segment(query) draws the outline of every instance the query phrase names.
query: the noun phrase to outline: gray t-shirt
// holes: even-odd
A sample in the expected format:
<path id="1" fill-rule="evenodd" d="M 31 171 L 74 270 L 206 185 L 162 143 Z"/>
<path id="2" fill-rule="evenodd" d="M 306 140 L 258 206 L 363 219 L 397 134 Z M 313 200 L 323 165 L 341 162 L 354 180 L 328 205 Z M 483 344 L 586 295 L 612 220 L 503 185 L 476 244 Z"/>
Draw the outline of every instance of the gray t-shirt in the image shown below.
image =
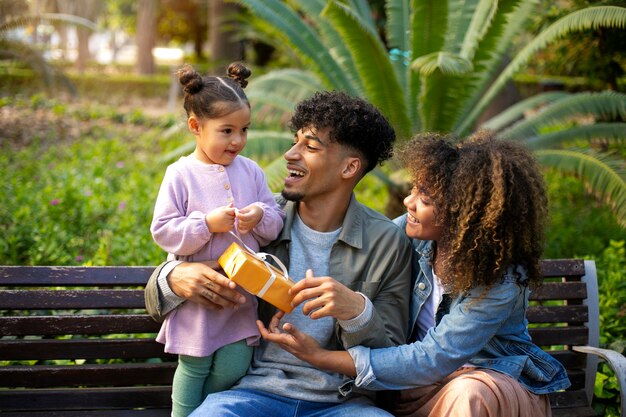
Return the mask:
<path id="1" fill-rule="evenodd" d="M 298 359 L 275 344 L 261 341 L 261 345 L 255 349 L 253 359 L 247 374 L 239 382 L 233 389 L 255 389 L 296 399 L 319 402 L 337 403 L 343 400 L 337 389 L 344 380 L 341 374 L 322 371 Z M 307 269 L 312 269 L 314 277 L 327 276 L 329 272 L 329 262 L 331 250 L 340 233 L 341 229 L 330 232 L 318 232 L 309 228 L 296 216 L 292 228 L 290 250 L 289 275 L 295 282 L 303 279 Z M 282 319 L 282 323 L 288 322 L 313 337 L 323 346 L 328 346 L 334 335 L 334 325 L 331 317 L 313 320 L 302 314 L 303 303 Z"/>

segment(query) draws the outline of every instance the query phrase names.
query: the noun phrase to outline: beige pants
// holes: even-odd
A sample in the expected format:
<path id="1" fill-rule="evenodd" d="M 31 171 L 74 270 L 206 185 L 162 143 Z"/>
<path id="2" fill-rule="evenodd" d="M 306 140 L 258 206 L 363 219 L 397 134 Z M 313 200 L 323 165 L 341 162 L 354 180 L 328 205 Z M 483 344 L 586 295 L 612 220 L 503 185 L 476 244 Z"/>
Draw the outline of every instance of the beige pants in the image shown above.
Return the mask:
<path id="1" fill-rule="evenodd" d="M 515 380 L 507 375 L 486 369 L 466 367 L 461 368 L 438 383 L 423 387 L 401 391 L 395 394 L 395 398 L 385 398 L 384 402 L 392 406 L 387 408 L 396 416 L 425 417 L 536 417 L 551 416 L 549 400 L 547 395 L 537 395 L 528 391 Z"/>

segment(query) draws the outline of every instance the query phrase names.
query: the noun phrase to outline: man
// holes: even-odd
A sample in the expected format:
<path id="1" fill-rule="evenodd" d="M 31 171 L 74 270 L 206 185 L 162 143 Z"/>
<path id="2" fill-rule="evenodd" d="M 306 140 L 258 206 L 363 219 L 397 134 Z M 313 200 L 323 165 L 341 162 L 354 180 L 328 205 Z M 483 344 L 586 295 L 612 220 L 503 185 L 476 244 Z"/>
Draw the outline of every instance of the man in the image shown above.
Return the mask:
<path id="1" fill-rule="evenodd" d="M 314 337 L 329 349 L 346 349 L 353 346 L 383 347 L 402 344 L 406 339 L 411 278 L 411 246 L 403 231 L 383 216 L 357 202 L 353 193 L 354 188 L 364 175 L 391 155 L 395 134 L 387 121 L 376 108 L 364 101 L 339 92 L 321 92 L 299 104 L 290 122 L 295 133 L 293 147 L 284 154 L 289 172 L 282 194 L 286 216 L 285 225 L 279 237 L 263 250 L 277 256 L 286 263 L 291 279 L 304 281 L 303 289 L 294 295 L 295 310 L 283 318 Z M 298 409 L 298 415 L 335 416 L 380 416 L 389 414 L 375 407 L 368 393 L 352 391 L 351 382 L 339 374 L 316 369 L 275 345 L 262 340 L 257 348 L 247 374 L 230 390 L 210 395 L 191 416 L 292 416 Z M 160 319 L 184 300 L 198 302 L 210 308 L 234 308 L 241 301 L 234 284 L 204 263 L 166 263 L 156 270 L 146 289 L 146 305 L 153 317 Z M 267 325 L 277 309 L 261 301 L 259 311 L 260 319 Z"/>

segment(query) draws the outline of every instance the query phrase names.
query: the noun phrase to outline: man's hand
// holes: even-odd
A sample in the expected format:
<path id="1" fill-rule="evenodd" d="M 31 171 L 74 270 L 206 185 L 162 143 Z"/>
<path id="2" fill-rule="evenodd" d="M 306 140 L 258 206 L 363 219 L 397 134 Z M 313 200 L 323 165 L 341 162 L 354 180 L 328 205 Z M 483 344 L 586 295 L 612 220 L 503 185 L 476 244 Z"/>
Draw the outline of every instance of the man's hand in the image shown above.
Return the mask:
<path id="1" fill-rule="evenodd" d="M 168 284 L 174 293 L 180 297 L 202 305 L 212 310 L 220 310 L 224 308 L 237 308 L 246 301 L 245 297 L 236 290 L 237 285 L 229 279 L 216 271 L 220 265 L 215 261 L 209 261 L 207 262 L 185 262 L 175 267 L 169 274 L 167 278 Z"/>
<path id="2" fill-rule="evenodd" d="M 289 294 L 293 296 L 292 304 L 296 306 L 306 301 L 303 307 L 303 314 L 308 315 L 312 319 L 317 319 L 329 316 L 339 320 L 349 320 L 354 318 L 361 314 L 365 307 L 365 301 L 363 297 L 332 278 L 330 277 L 313 277 L 312 270 L 307 270 L 305 279 L 298 282 L 289 290 Z"/>
<path id="3" fill-rule="evenodd" d="M 232 202 L 230 205 L 219 207 L 206 214 L 205 219 L 208 228 L 211 233 L 222 233 L 230 231 L 233 227 L 235 221 L 236 211 Z"/>
<path id="4" fill-rule="evenodd" d="M 248 206 L 239 210 L 237 210 L 236 217 L 238 221 L 238 231 L 243 234 L 250 232 L 260 221 L 262 219 L 264 212 L 260 206 L 256 204 L 252 204 Z"/>

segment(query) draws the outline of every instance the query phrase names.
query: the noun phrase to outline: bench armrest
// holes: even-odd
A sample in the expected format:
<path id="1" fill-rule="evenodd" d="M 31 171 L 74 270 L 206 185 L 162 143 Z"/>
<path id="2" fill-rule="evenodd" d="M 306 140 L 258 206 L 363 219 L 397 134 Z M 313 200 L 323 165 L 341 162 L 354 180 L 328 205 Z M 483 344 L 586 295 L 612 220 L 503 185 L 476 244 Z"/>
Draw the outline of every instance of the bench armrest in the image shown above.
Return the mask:
<path id="1" fill-rule="evenodd" d="M 615 372 L 620 389 L 621 405 L 621 416 L 626 417 L 626 357 L 615 351 L 611 350 L 588 346 L 575 346 L 571 349 L 575 351 L 595 355 L 605 360 L 611 369 Z"/>

